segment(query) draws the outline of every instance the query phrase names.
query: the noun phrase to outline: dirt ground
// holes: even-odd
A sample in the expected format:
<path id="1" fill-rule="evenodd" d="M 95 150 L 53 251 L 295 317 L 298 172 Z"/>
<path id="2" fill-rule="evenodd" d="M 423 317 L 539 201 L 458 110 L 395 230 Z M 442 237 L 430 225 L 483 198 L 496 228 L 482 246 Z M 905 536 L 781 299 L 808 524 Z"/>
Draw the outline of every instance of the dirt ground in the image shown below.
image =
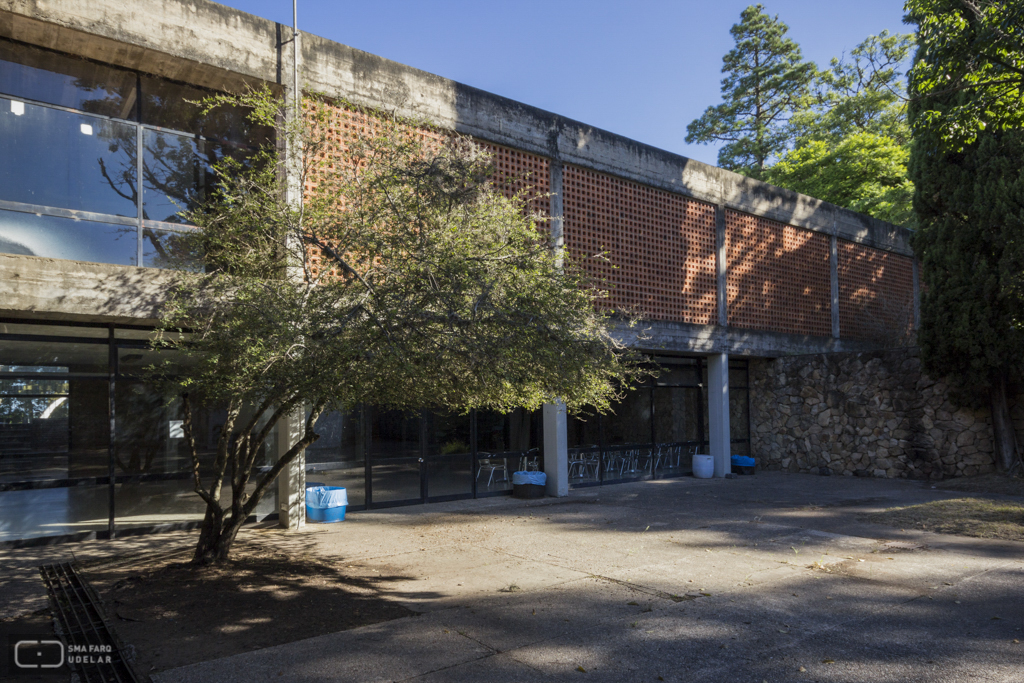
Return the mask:
<path id="1" fill-rule="evenodd" d="M 1024 478 L 1018 476 L 1010 477 L 1003 474 L 993 473 L 972 477 L 962 477 L 951 479 L 934 484 L 937 489 L 953 491 L 959 491 L 977 493 L 992 493 L 1005 495 L 1024 496 Z"/>
<path id="2" fill-rule="evenodd" d="M 287 554 L 270 548 L 238 544 L 230 562 L 223 566 L 194 568 L 187 563 L 188 553 L 143 556 L 114 564 L 93 563 L 82 568 L 85 576 L 104 600 L 106 612 L 120 639 L 135 649 L 137 671 L 145 674 L 411 615 L 411 611 L 395 603 L 382 600 L 366 582 L 343 573 L 343 568 L 317 557 Z"/>
<path id="3" fill-rule="evenodd" d="M 1024 541 L 1024 504 L 1008 501 L 974 498 L 959 498 L 890 509 L 867 516 L 868 521 L 900 528 L 911 528 L 924 531 L 981 538 Z"/>

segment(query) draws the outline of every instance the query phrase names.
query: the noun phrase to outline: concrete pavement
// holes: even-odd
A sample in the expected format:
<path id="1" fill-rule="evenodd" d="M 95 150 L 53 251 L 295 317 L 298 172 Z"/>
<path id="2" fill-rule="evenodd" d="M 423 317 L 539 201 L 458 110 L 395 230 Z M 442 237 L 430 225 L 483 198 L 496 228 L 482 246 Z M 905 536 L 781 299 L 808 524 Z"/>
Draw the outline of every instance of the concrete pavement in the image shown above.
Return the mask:
<path id="1" fill-rule="evenodd" d="M 342 525 L 308 528 L 305 540 L 365 578 L 377 578 L 381 594 L 422 613 L 416 616 L 167 671 L 154 678 L 160 683 L 203 681 L 553 681 L 1024 681 L 1024 614 L 1024 545 L 898 530 L 864 523 L 861 514 L 893 506 L 957 496 L 918 483 L 764 473 L 736 480 L 670 480 L 574 491 L 568 499 L 533 501 L 496 499 L 354 514 Z M 894 540 L 920 548 L 898 549 L 883 544 Z"/>
<path id="2" fill-rule="evenodd" d="M 930 534 L 869 524 L 862 515 L 893 506 L 961 496 L 914 482 L 764 473 L 734 480 L 678 479 L 573 491 L 568 498 L 531 501 L 497 498 L 350 514 L 342 524 L 307 527 L 306 531 L 249 530 L 246 539 L 331 558 L 349 574 L 373 583 L 381 595 L 418 611 L 419 615 L 164 671 L 153 677 L 158 683 L 212 681 L 586 681 L 1002 681 L 1024 681 L 1024 643 L 1024 564 L 1024 544 Z M 0 562 L 13 570 L 73 549 L 80 558 L 140 549 L 157 541 L 169 550 L 192 542 L 188 533 L 119 541 L 124 547 L 94 543 L 0 552 Z M 31 581 L 26 576 L 18 604 L 32 604 Z"/>

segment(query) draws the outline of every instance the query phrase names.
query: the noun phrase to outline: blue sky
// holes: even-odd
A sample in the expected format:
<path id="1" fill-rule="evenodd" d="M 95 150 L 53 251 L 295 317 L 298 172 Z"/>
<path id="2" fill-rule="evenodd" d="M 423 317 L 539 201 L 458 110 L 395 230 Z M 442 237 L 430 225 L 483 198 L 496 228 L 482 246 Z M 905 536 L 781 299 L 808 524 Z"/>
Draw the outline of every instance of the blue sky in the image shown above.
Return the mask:
<path id="1" fill-rule="evenodd" d="M 566 116 L 701 161 L 716 163 L 716 147 L 685 144 L 686 126 L 708 106 L 720 102 L 721 58 L 733 45 L 729 30 L 750 1 L 716 0 L 506 0 L 502 2 L 459 0 L 299 0 L 299 29 L 436 74 Z M 805 57 L 822 65 L 880 31 L 904 32 L 902 0 L 770 0 L 761 4 L 791 27 L 789 35 L 800 44 Z M 291 25 L 292 0 L 229 0 L 223 4 Z"/>

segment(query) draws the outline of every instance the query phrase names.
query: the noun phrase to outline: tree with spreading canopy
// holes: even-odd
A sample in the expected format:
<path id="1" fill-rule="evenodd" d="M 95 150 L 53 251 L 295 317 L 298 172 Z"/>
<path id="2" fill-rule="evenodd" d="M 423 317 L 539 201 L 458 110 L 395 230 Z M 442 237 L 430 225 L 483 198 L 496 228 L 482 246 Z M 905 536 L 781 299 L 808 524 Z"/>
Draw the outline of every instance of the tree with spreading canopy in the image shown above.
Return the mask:
<path id="1" fill-rule="evenodd" d="M 787 122 L 792 113 L 808 95 L 808 89 L 816 70 L 814 64 L 803 61 L 799 46 L 787 36 L 788 26 L 765 12 L 762 4 L 748 6 L 741 14 L 741 21 L 729 30 L 737 45 L 723 57 L 722 72 L 726 75 L 721 82 L 723 103 L 710 107 L 687 127 L 687 143 L 725 142 L 718 153 L 718 165 L 761 180 L 767 167 L 788 148 Z"/>
<path id="2" fill-rule="evenodd" d="M 1024 168 L 1024 130 L 1008 110 L 998 111 L 1009 82 L 999 75 L 1007 65 L 1024 63 L 1024 49 L 997 51 L 999 66 L 988 58 L 996 33 L 1011 29 L 995 14 L 1005 2 L 921 2 L 914 0 L 907 3 L 908 17 L 920 25 L 919 51 L 910 78 L 911 120 L 914 136 L 910 169 L 915 186 L 914 205 L 919 224 L 912 243 L 922 265 L 921 327 L 918 335 L 924 368 L 934 376 L 948 377 L 963 402 L 988 404 L 991 409 L 997 467 L 1008 471 L 1017 457 L 1015 432 L 1010 416 L 1008 384 L 1024 380 Z M 1020 16 L 1015 7 L 1004 7 L 1007 17 Z M 995 79 L 992 91 L 980 84 Z M 1014 32 L 1019 37 L 1022 24 L 1018 23 Z"/>
<path id="3" fill-rule="evenodd" d="M 907 20 L 918 26 L 920 52 L 911 75 L 915 96 L 920 102 L 913 126 L 928 135 L 934 130 L 949 148 L 957 151 L 974 142 L 983 131 L 1024 129 L 1024 4 L 1016 0 L 906 0 L 905 7 Z M 952 97 L 961 93 L 965 97 Z"/>
<path id="4" fill-rule="evenodd" d="M 476 407 L 504 411 L 562 400 L 569 411 L 606 409 L 644 372 L 638 358 L 608 335 L 608 320 L 595 304 L 600 294 L 561 250 L 554 248 L 540 217 L 527 212 L 523 193 L 507 198 L 492 185 L 490 156 L 470 139 L 376 111 L 365 111 L 357 136 L 339 142 L 323 101 L 307 98 L 304 117 L 286 117 L 280 102 L 263 91 L 207 101 L 206 106 L 229 104 L 247 107 L 255 123 L 276 126 L 279 145 L 268 145 L 246 160 L 226 158 L 216 167 L 217 185 L 205 203 L 186 216 L 198 229 L 176 246 L 180 253 L 203 260 L 202 272 L 183 272 L 167 299 L 159 345 L 173 351 L 174 363 L 150 369 L 181 400 L 184 438 L 190 455 L 195 489 L 207 506 L 193 562 L 206 563 L 225 560 L 238 531 L 280 473 L 318 437 L 315 426 L 322 412 L 369 403 L 394 409 L 432 407 L 464 412 Z M 212 455 L 200 453 L 195 413 L 200 406 L 217 406 L 225 417 Z M 284 455 L 266 459 L 266 444 L 276 426 L 279 438 L 288 438 Z M 314 188 L 301 203 L 287 197 L 289 188 Z M 279 147 L 303 152 L 284 159 Z M 300 426 L 284 429 L 298 415 Z M 281 170 L 292 163 L 291 179 Z"/>
<path id="5" fill-rule="evenodd" d="M 897 224 L 913 227 L 915 219 L 912 209 L 913 185 L 907 173 L 910 150 L 910 132 L 907 124 L 902 65 L 907 61 L 914 36 L 905 34 L 892 35 L 885 31 L 876 36 L 870 36 L 850 52 L 849 58 L 833 58 L 829 69 L 818 73 L 805 106 L 790 118 L 789 131 L 793 147 L 765 172 L 765 181 Z"/>

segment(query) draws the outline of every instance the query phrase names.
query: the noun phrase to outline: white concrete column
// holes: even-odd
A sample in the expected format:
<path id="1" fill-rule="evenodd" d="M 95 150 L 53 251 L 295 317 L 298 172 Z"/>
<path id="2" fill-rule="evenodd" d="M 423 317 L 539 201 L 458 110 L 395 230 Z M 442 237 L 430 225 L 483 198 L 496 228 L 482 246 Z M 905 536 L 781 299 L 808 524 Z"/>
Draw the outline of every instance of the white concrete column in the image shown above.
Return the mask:
<path id="1" fill-rule="evenodd" d="M 546 485 L 546 494 L 555 497 L 563 497 L 568 495 L 567 418 L 565 404 L 559 401 L 553 404 L 543 404 L 543 430 L 544 470 L 547 476 Z"/>
<path id="2" fill-rule="evenodd" d="M 714 477 L 723 477 L 731 472 L 731 446 L 729 412 L 728 354 L 722 353 L 708 356 L 708 396 L 710 453 L 714 458 Z"/>
<path id="3" fill-rule="evenodd" d="M 295 530 L 302 528 L 305 524 L 305 459 L 303 451 L 287 466 L 279 474 L 277 482 L 278 487 L 279 525 L 283 528 Z M 303 411 L 297 411 L 281 419 L 277 426 L 276 457 L 280 458 L 301 438 L 304 424 Z"/>

